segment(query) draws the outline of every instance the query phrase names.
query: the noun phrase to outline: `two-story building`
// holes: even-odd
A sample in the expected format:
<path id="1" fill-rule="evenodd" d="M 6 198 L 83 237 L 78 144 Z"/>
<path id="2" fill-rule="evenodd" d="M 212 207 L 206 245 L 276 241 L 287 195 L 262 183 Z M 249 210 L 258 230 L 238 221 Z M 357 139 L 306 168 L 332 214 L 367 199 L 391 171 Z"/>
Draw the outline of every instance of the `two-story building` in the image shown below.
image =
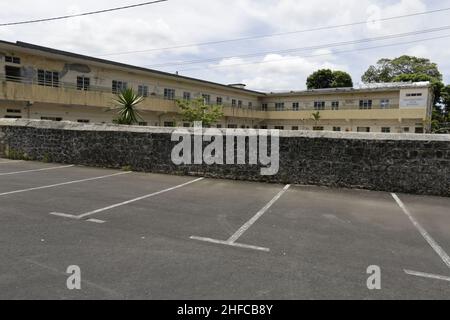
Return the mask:
<path id="1" fill-rule="evenodd" d="M 141 125 L 156 126 L 186 126 L 191 125 L 184 121 L 175 102 L 176 98 L 188 100 L 202 98 L 206 103 L 223 106 L 224 116 L 215 126 L 226 128 L 248 128 L 296 130 L 321 130 L 354 132 L 421 133 L 429 130 L 433 103 L 433 93 L 429 83 L 404 83 L 376 84 L 352 88 L 329 89 L 279 93 L 267 93 L 247 90 L 243 84 L 226 85 L 115 62 L 20 42 L 14 43 L 0 41 L 0 117 L 103 123 L 111 123 L 117 114 L 113 109 L 115 96 L 124 88 L 132 88 L 146 99 L 137 107 L 143 119 Z"/>

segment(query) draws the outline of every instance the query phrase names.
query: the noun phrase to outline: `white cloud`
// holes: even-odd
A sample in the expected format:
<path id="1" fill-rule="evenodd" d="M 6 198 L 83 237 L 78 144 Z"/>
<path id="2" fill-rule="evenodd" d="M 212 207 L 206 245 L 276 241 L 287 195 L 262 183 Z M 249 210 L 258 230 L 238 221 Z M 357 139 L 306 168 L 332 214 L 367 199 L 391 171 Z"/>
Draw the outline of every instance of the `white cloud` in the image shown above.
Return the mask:
<path id="1" fill-rule="evenodd" d="M 288 0 L 171 0 L 163 3 L 135 9 L 56 22 L 0 28 L 0 38 L 9 41 L 19 40 L 82 53 L 97 54 L 139 50 L 219 40 L 271 33 L 286 32 L 368 20 L 378 17 L 389 17 L 445 7 L 450 7 L 450 0 L 431 2 L 423 0 L 320 0 L 310 1 Z M 445 40 L 414 44 L 348 54 L 333 54 L 335 50 L 325 49 L 280 55 L 269 55 L 248 59 L 227 59 L 217 63 L 222 64 L 241 64 L 255 61 L 282 60 L 277 62 L 213 69 L 206 68 L 209 64 L 175 66 L 162 69 L 170 72 L 192 68 L 200 68 L 200 70 L 186 72 L 187 75 L 224 83 L 231 82 L 244 82 L 256 89 L 300 89 L 305 87 L 305 78 L 314 70 L 324 67 L 346 70 L 351 73 L 356 84 L 367 67 L 383 57 L 393 57 L 407 53 L 426 56 L 437 62 L 448 79 L 450 71 L 450 48 L 442 44 Z M 374 26 L 370 24 L 267 38 L 205 46 L 191 47 L 168 51 L 157 51 L 128 55 L 105 57 L 111 59 L 137 65 L 155 65 L 175 61 L 204 59 L 213 57 L 234 56 L 251 53 L 283 50 L 399 33 L 447 25 L 449 12 L 384 22 Z M 0 21 L 14 21 L 55 16 L 71 13 L 108 8 L 134 3 L 130 0 L 99 0 L 94 2 L 86 0 L 74 2 L 67 0 L 54 1 L 48 0 L 36 1 L 16 0 L 8 5 L 8 10 L 0 11 Z M 380 45 L 432 36 L 428 35 L 395 40 L 345 46 L 337 50 L 349 50 L 359 47 Z"/>

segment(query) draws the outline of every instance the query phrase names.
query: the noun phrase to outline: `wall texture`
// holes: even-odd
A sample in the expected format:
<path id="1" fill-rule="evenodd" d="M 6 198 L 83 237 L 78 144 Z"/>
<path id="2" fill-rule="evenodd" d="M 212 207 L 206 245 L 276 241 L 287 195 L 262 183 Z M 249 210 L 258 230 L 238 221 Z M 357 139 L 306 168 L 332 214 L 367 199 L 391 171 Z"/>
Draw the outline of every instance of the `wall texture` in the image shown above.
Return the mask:
<path id="1" fill-rule="evenodd" d="M 171 151 L 177 143 L 171 141 L 171 134 L 174 129 L 134 127 L 39 121 L 0 119 L 0 156 L 33 160 L 113 168 L 131 167 L 135 171 L 203 176 L 217 178 L 283 183 L 317 185 L 333 187 L 359 188 L 373 190 L 445 196 L 450 196 L 450 135 L 416 135 L 366 134 L 321 132 L 281 132 L 280 143 L 280 172 L 274 176 L 260 176 L 260 166 L 240 165 L 197 165 L 175 166 L 171 160 Z M 238 134 L 246 134 L 245 130 L 237 130 Z"/>

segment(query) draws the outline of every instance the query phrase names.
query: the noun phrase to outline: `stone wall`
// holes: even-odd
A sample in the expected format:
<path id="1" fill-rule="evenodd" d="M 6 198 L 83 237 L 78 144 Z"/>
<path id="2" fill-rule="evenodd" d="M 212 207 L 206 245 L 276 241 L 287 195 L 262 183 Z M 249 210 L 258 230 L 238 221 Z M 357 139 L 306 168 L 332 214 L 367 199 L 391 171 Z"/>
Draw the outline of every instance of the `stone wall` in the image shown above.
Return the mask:
<path id="1" fill-rule="evenodd" d="M 273 176 L 261 176 L 260 166 L 240 165 L 190 165 L 176 166 L 171 159 L 172 148 L 178 143 L 171 141 L 171 133 L 176 129 L 141 127 L 127 127 L 112 125 L 79 124 L 77 123 L 0 119 L 0 155 L 9 157 L 41 161 L 113 168 L 130 168 L 135 171 L 202 176 L 228 179 L 352 188 L 445 196 L 450 196 L 450 135 L 377 134 L 285 131 L 280 133 L 280 168 L 278 174 Z M 245 130 L 236 130 L 236 132 L 245 135 Z"/>

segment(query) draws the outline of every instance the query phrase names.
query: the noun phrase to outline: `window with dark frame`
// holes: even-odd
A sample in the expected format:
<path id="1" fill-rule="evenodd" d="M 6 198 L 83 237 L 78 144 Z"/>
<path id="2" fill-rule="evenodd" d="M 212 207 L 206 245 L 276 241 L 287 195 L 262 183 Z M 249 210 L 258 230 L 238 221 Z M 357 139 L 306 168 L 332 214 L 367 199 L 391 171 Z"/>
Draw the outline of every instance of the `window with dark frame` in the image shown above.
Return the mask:
<path id="1" fill-rule="evenodd" d="M 37 71 L 38 85 L 42 86 L 59 87 L 59 74 L 58 72 L 48 71 L 40 69 Z"/>
<path id="2" fill-rule="evenodd" d="M 372 109 L 372 100 L 360 100 L 359 108 L 362 110 L 368 110 Z"/>
<path id="3" fill-rule="evenodd" d="M 318 111 L 323 110 L 325 110 L 325 101 L 315 101 L 314 104 L 314 110 Z"/>
<path id="4" fill-rule="evenodd" d="M 340 102 L 338 101 L 333 101 L 332 104 L 332 110 L 335 111 L 339 110 L 340 108 Z"/>
<path id="5" fill-rule="evenodd" d="M 148 86 L 144 85 L 139 85 L 138 88 L 138 95 L 144 97 L 148 97 L 149 93 L 149 89 Z"/>
<path id="6" fill-rule="evenodd" d="M 167 100 L 175 100 L 175 89 L 165 88 L 164 91 L 164 99 Z"/>
<path id="7" fill-rule="evenodd" d="M 184 92 L 183 95 L 183 100 L 188 101 L 192 100 L 191 99 L 191 93 L 189 92 Z"/>
<path id="8" fill-rule="evenodd" d="M 127 89 L 127 82 L 115 80 L 113 80 L 112 83 L 112 93 L 114 94 L 118 94 Z"/>
<path id="9" fill-rule="evenodd" d="M 5 56 L 5 61 L 6 63 L 21 64 L 21 59 L 19 57 Z"/>
<path id="10" fill-rule="evenodd" d="M 292 106 L 294 112 L 295 111 L 299 111 L 299 103 L 298 102 L 294 102 Z"/>
<path id="11" fill-rule="evenodd" d="M 77 90 L 81 90 L 88 91 L 90 90 L 90 79 L 89 77 L 79 76 L 77 78 Z"/>

